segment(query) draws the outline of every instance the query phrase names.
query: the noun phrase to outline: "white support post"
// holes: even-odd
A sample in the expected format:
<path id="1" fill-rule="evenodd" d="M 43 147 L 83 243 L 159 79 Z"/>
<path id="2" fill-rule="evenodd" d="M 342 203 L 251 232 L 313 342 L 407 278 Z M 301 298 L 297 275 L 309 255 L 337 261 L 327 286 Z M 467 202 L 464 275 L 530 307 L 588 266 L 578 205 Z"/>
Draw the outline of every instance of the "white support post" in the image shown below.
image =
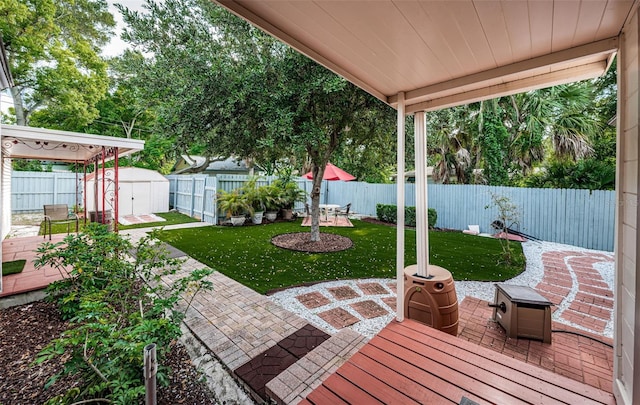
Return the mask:
<path id="1" fill-rule="evenodd" d="M 426 144 L 426 132 L 425 111 L 420 111 L 415 113 L 414 120 L 415 147 L 416 189 L 416 232 L 417 254 L 417 274 L 428 278 L 429 274 L 428 268 L 429 264 L 428 230 L 427 209 L 427 177 Z"/>
<path id="2" fill-rule="evenodd" d="M 404 319 L 404 255 L 405 251 L 404 247 L 405 241 L 404 233 L 405 211 L 405 179 L 404 175 L 405 171 L 405 104 L 404 100 L 405 96 L 404 92 L 398 93 L 397 116 L 397 175 L 396 179 L 397 183 L 397 225 L 396 230 L 397 234 L 396 259 L 397 280 L 396 317 L 397 321 L 402 322 Z"/>

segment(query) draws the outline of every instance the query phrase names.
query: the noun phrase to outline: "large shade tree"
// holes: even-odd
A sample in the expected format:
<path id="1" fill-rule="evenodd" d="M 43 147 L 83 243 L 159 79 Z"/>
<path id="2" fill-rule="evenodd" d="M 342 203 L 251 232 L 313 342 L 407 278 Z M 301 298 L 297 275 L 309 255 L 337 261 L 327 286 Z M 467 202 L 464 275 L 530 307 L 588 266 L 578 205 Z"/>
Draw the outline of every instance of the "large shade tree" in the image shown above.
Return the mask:
<path id="1" fill-rule="evenodd" d="M 15 84 L 10 90 L 15 110 L 15 119 L 17 125 L 28 125 L 30 115 L 42 108 L 48 108 L 51 121 L 47 123 L 49 127 L 59 128 L 66 124 L 79 125 L 88 123 L 98 115 L 94 105 L 105 95 L 108 84 L 106 62 L 99 56 L 100 48 L 108 42 L 115 23 L 105 0 L 2 0 L 0 4 L 0 26 Z"/>
<path id="2" fill-rule="evenodd" d="M 147 3 L 147 13 L 136 13 L 123 9 L 124 19 L 129 25 L 124 37 L 140 51 L 150 55 L 143 60 L 134 60 L 139 86 L 156 101 L 159 121 L 164 133 L 177 136 L 178 147 L 187 148 L 196 143 L 204 146 L 209 156 L 234 155 L 269 165 L 285 157 L 288 161 L 309 161 L 313 172 L 311 241 L 319 241 L 319 203 L 320 187 L 326 163 L 342 145 L 367 145 L 379 137 L 388 137 L 394 127 L 394 114 L 390 108 L 351 84 L 208 1 L 192 0 L 169 0 L 163 3 Z"/>

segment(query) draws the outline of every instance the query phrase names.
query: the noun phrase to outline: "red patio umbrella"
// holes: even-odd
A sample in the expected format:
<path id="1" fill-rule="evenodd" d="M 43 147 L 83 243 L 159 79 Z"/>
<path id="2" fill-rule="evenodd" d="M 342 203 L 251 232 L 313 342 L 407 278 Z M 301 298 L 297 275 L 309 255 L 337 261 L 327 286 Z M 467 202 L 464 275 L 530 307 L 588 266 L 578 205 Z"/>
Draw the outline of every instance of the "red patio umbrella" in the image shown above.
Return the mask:
<path id="1" fill-rule="evenodd" d="M 327 180 L 334 181 L 332 180 L 351 181 L 357 179 L 350 174 L 334 165 L 330 163 L 327 163 L 323 176 L 323 180 Z M 309 172 L 302 176 L 308 179 L 311 180 L 313 179 L 313 172 Z"/>

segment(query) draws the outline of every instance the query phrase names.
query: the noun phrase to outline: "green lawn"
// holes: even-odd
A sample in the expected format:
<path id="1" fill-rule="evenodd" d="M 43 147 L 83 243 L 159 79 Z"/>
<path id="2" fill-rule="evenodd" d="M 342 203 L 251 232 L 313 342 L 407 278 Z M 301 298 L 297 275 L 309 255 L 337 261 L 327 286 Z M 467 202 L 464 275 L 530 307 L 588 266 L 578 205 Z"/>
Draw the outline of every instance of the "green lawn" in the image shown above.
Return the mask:
<path id="1" fill-rule="evenodd" d="M 392 227 L 353 220 L 354 228 L 322 228 L 322 232 L 338 234 L 352 238 L 354 246 L 348 250 L 334 253 L 314 254 L 290 251 L 275 247 L 269 242 L 273 236 L 285 233 L 310 231 L 308 227 L 302 228 L 299 221 L 258 226 L 232 227 L 217 226 L 163 231 L 159 236 L 164 241 L 183 251 L 194 258 L 260 293 L 265 293 L 272 289 L 297 285 L 307 282 L 341 279 L 368 278 L 372 277 L 395 278 L 396 229 Z M 462 234 L 461 232 L 433 232 L 429 234 L 431 262 L 450 270 L 456 280 L 502 281 L 514 277 L 523 270 L 525 261 L 521 246 L 513 242 L 515 263 L 509 267 L 501 263 L 501 246 L 498 240 Z M 406 247 L 405 264 L 416 263 L 415 240 L 416 234 L 414 230 L 405 230 Z"/>
<path id="2" fill-rule="evenodd" d="M 2 276 L 6 276 L 12 274 L 16 274 L 22 272 L 26 263 L 26 260 L 15 260 L 17 261 L 3 262 L 2 265 Z"/>
<path id="3" fill-rule="evenodd" d="M 119 230 L 124 230 L 138 228 L 144 228 L 156 226 L 165 226 L 184 223 L 194 222 L 198 222 L 198 220 L 177 212 L 170 212 L 166 213 L 156 213 L 156 215 L 165 219 L 167 221 L 128 225 L 129 226 L 121 225 L 117 226 Z M 60 224 L 52 223 L 52 234 L 67 233 L 67 224 Z M 82 231 L 85 222 L 81 219 L 79 225 L 80 231 Z M 69 229 L 71 232 L 75 232 L 75 224 L 70 224 Z M 43 236 L 44 228 L 44 224 L 41 224 L 39 234 Z"/>

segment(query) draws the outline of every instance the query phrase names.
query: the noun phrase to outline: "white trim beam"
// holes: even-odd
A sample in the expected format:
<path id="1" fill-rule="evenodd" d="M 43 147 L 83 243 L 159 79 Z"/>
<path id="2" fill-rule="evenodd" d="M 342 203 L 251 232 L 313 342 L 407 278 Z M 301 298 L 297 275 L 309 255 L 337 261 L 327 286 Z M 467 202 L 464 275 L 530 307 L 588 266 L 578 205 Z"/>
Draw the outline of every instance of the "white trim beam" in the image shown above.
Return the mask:
<path id="1" fill-rule="evenodd" d="M 416 174 L 415 178 L 416 186 L 416 230 L 417 274 L 421 276 L 428 277 L 429 256 L 428 235 L 427 206 L 427 169 L 426 136 L 426 123 L 424 111 L 417 111 L 414 117 L 415 149 L 415 162 Z"/>
<path id="2" fill-rule="evenodd" d="M 2 124 L 2 137 L 13 137 L 22 139 L 39 140 L 45 138 L 51 141 L 105 146 L 106 147 L 120 147 L 140 150 L 144 148 L 144 141 L 140 140 L 91 134 L 87 134 L 68 131 L 55 130 L 42 128 L 12 125 Z"/>
<path id="3" fill-rule="evenodd" d="M 404 93 L 398 93 L 397 120 L 397 175 L 396 179 L 397 185 L 397 198 L 396 202 L 397 208 L 397 221 L 396 232 L 397 236 L 396 255 L 396 274 L 397 278 L 396 317 L 397 321 L 402 322 L 404 318 L 404 273 L 405 231 L 404 227 L 405 217 L 405 179 L 404 175 L 405 171 L 405 116 Z"/>
<path id="4" fill-rule="evenodd" d="M 557 85 L 567 83 L 593 78 L 602 74 L 605 71 L 607 60 L 601 61 L 540 75 L 518 80 L 459 93 L 444 97 L 409 105 L 406 108 L 406 113 L 409 114 L 419 111 L 432 111 L 504 96 Z"/>
<path id="5" fill-rule="evenodd" d="M 450 91 L 468 86 L 499 79 L 511 75 L 519 74 L 538 69 L 598 55 L 615 53 L 617 51 L 619 42 L 617 37 L 611 38 L 576 47 L 519 62 L 489 70 L 424 87 L 406 92 L 405 99 L 405 105 L 413 104 L 412 100 L 427 98 L 431 95 L 443 92 Z M 392 105 L 397 104 L 397 96 L 389 96 L 387 102 Z M 611 58 L 607 55 L 607 59 Z"/>

